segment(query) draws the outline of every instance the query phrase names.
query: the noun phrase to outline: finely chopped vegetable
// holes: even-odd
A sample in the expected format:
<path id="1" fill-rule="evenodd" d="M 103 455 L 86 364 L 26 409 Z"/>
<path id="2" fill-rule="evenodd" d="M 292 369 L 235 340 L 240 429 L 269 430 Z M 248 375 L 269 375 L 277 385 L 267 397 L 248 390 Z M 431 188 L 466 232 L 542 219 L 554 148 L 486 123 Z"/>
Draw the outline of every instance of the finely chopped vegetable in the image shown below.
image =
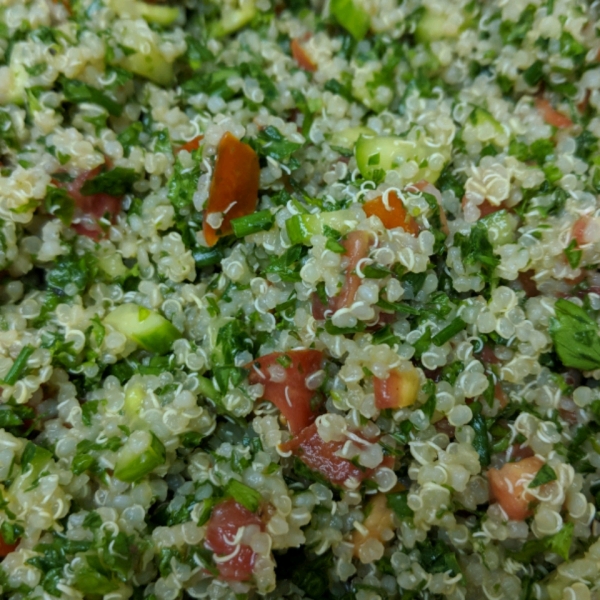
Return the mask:
<path id="1" fill-rule="evenodd" d="M 172 3 L 106 0 L 7 0 L 0 11 L 0 597 L 9 600 L 154 600 L 251 598 L 333 600 L 600 600 L 600 116 L 600 17 L 598 5 L 577 0 L 472 1 L 416 0 L 192 0 Z"/>

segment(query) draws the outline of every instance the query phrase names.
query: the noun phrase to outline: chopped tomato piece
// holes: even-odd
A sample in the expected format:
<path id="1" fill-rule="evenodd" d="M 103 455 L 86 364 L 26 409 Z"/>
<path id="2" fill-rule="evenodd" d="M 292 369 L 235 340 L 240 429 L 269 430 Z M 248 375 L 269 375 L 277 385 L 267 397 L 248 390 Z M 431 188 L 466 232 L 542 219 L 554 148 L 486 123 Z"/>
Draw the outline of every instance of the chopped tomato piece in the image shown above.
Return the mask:
<path id="1" fill-rule="evenodd" d="M 319 435 L 316 424 L 314 423 L 304 429 L 294 438 L 281 446 L 284 451 L 290 451 L 311 469 L 320 473 L 329 479 L 333 484 L 341 486 L 351 478 L 360 482 L 371 474 L 373 470 L 366 469 L 362 470 L 350 461 L 334 454 L 344 446 L 344 441 L 333 441 L 325 442 Z"/>
<path id="2" fill-rule="evenodd" d="M 321 320 L 325 319 L 326 315 L 326 311 L 329 310 L 329 306 L 322 303 L 320 298 L 319 298 L 318 294 L 314 293 L 312 297 L 312 316 L 317 320 Z M 331 304 L 331 299 L 329 299 Z"/>
<path id="3" fill-rule="evenodd" d="M 393 537 L 394 525 L 393 511 L 388 507 L 386 494 L 378 493 L 369 503 L 366 508 L 365 512 L 367 515 L 362 525 L 362 529 L 353 532 L 354 555 L 360 558 L 360 550 L 363 543 L 370 539 L 374 539 L 380 542 L 386 541 Z"/>
<path id="4" fill-rule="evenodd" d="M 316 410 L 321 402 L 321 395 L 314 389 L 310 389 L 307 383 L 307 378 L 322 369 L 323 353 L 317 350 L 293 350 L 285 353 L 276 352 L 259 358 L 249 365 L 249 380 L 251 384 L 261 383 L 264 387 L 263 398 L 273 403 L 287 420 L 291 433 L 296 434 L 313 422 L 318 414 Z"/>
<path id="5" fill-rule="evenodd" d="M 494 397 L 498 400 L 501 407 L 503 408 L 507 406 L 509 400 L 500 382 L 501 381 L 496 381 L 494 388 Z"/>
<path id="6" fill-rule="evenodd" d="M 551 105 L 549 101 L 543 98 L 537 98 L 535 102 L 536 109 L 538 110 L 546 123 L 557 128 L 562 129 L 572 127 L 573 123 L 569 117 L 558 111 Z"/>
<path id="7" fill-rule="evenodd" d="M 107 216 L 112 223 L 121 209 L 122 198 L 103 193 L 85 195 L 80 192 L 86 181 L 93 179 L 103 171 L 100 166 L 92 170 L 83 172 L 72 181 L 67 183 L 52 181 L 56 186 L 64 188 L 75 203 L 75 208 L 72 228 L 80 235 L 84 235 L 98 241 L 105 233 L 98 220 Z"/>
<path id="8" fill-rule="evenodd" d="M 232 555 L 230 559 L 223 562 L 217 562 L 217 566 L 221 579 L 232 581 L 246 581 L 251 577 L 256 557 L 255 553 L 249 545 L 233 543 L 240 528 L 252 525 L 257 525 L 263 530 L 263 524 L 261 519 L 233 499 L 226 499 L 215 506 L 207 524 L 205 542 L 206 547 L 221 557 Z"/>
<path id="9" fill-rule="evenodd" d="M 526 444 L 513 444 L 507 451 L 506 457 L 511 461 L 520 461 L 523 459 L 533 457 L 534 453 L 532 449 Z"/>
<path id="10" fill-rule="evenodd" d="M 292 55 L 294 59 L 298 64 L 300 68 L 306 71 L 313 72 L 317 70 L 317 65 L 313 61 L 310 56 L 306 51 L 298 38 L 291 39 L 291 49 Z"/>
<path id="11" fill-rule="evenodd" d="M 204 214 L 203 227 L 204 237 L 209 247 L 215 245 L 219 238 L 232 233 L 231 220 L 252 214 L 257 206 L 260 172 L 259 160 L 255 151 L 247 144 L 243 143 L 227 131 L 219 143 L 216 161 L 209 192 L 207 207 Z"/>
<path id="12" fill-rule="evenodd" d="M 581 216 L 574 224 L 571 232 L 572 236 L 580 246 L 585 244 L 596 243 L 600 238 L 600 223 L 597 218 L 589 216 Z"/>
<path id="13" fill-rule="evenodd" d="M 334 298 L 335 302 L 335 310 L 352 305 L 361 282 L 361 278 L 356 274 L 355 270 L 360 260 L 367 256 L 370 243 L 370 237 L 367 231 L 360 230 L 350 232 L 342 243 L 346 251 L 344 255 L 347 259 L 347 263 L 345 267 L 345 281 L 339 294 Z"/>
<path id="14" fill-rule="evenodd" d="M 488 200 L 484 200 L 478 207 L 480 214 L 480 218 L 483 218 L 493 213 L 500 211 L 504 208 L 502 204 L 497 206 L 492 204 Z M 464 196 L 461 202 L 463 209 L 465 208 L 467 202 L 467 198 L 468 197 Z"/>
<path id="15" fill-rule="evenodd" d="M 375 405 L 379 410 L 388 409 L 397 409 L 409 406 L 415 402 L 418 395 L 420 381 L 417 370 L 411 366 L 408 370 L 402 371 L 395 369 L 391 371 L 386 379 L 374 378 Z"/>
<path id="16" fill-rule="evenodd" d="M 191 153 L 192 152 L 198 149 L 200 144 L 203 139 L 204 135 L 200 135 L 182 145 L 178 150 L 178 152 L 185 150 Z"/>
<path id="17" fill-rule="evenodd" d="M 367 217 L 376 216 L 381 220 L 386 229 L 391 229 L 400 227 L 409 233 L 415 236 L 419 234 L 419 227 L 413 217 L 409 215 L 403 203 L 395 191 L 390 191 L 387 198 L 387 206 L 382 195 L 364 203 L 363 209 Z"/>
<path id="18" fill-rule="evenodd" d="M 536 285 L 533 275 L 535 275 L 535 272 L 531 270 L 523 272 L 520 272 L 518 276 L 518 280 L 523 290 L 528 298 L 539 296 L 539 292 Z"/>
<path id="19" fill-rule="evenodd" d="M 1 534 L 0 535 L 0 559 L 5 557 L 16 549 L 19 543 L 18 541 L 13 544 L 9 544 L 5 542 Z"/>
<path id="20" fill-rule="evenodd" d="M 489 345 L 485 345 L 482 350 L 480 354 L 480 359 L 484 364 L 488 364 L 497 365 L 501 362 L 496 355 L 493 348 Z"/>
<path id="21" fill-rule="evenodd" d="M 530 503 L 536 499 L 527 491 L 528 486 L 544 463 L 537 457 L 533 456 L 514 463 L 507 463 L 500 469 L 489 468 L 487 475 L 492 495 L 507 515 L 509 519 L 521 521 L 531 516 Z"/>

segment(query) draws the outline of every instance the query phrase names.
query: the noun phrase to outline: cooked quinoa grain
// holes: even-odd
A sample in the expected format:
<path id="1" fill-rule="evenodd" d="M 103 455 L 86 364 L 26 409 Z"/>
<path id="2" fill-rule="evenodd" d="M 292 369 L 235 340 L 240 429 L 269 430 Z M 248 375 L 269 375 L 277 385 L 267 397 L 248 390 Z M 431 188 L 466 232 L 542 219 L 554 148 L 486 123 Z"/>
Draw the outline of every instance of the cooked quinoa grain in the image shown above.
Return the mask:
<path id="1" fill-rule="evenodd" d="M 149 600 L 265 598 L 371 600 L 600 600 L 600 115 L 600 40 L 598 3 L 569 0 L 454 2 L 439 0 L 195 0 L 166 4 L 136 0 L 6 0 L 0 11 L 0 597 L 9 600 Z"/>

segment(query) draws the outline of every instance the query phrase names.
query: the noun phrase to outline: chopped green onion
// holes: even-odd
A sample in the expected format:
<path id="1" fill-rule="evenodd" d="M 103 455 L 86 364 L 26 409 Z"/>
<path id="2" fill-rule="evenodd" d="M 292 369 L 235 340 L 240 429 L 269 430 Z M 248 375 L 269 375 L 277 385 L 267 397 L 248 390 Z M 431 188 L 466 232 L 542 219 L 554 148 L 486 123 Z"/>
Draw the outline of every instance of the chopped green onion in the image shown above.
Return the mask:
<path id="1" fill-rule="evenodd" d="M 362 270 L 365 278 L 374 279 L 381 279 L 386 277 L 392 273 L 386 268 L 380 265 L 366 265 Z"/>
<path id="2" fill-rule="evenodd" d="M 9 385 L 14 385 L 20 378 L 26 368 L 28 359 L 36 349 L 30 346 L 24 346 L 21 350 L 8 373 L 3 381 L 4 384 Z"/>
<path id="3" fill-rule="evenodd" d="M 274 215 L 267 209 L 242 217 L 230 220 L 234 233 L 237 238 L 242 238 L 255 233 L 268 230 L 274 225 Z"/>
<path id="4" fill-rule="evenodd" d="M 466 327 L 466 323 L 459 317 L 457 317 L 447 326 L 439 332 L 432 338 L 432 342 L 438 347 L 444 344 L 461 331 Z"/>
<path id="5" fill-rule="evenodd" d="M 383 299 L 379 299 L 376 305 L 384 310 L 389 311 L 398 312 L 411 315 L 418 315 L 420 311 L 417 309 L 407 305 L 408 304 L 392 303 L 387 301 Z"/>
<path id="6" fill-rule="evenodd" d="M 373 344 L 381 344 L 385 343 L 391 346 L 395 344 L 399 344 L 401 340 L 394 334 L 390 326 L 386 324 L 386 326 L 374 333 L 372 337 Z"/>
<path id="7" fill-rule="evenodd" d="M 363 321 L 359 321 L 355 327 L 338 327 L 333 324 L 329 319 L 325 323 L 325 328 L 326 332 L 332 335 L 342 335 L 358 333 L 365 331 L 366 325 Z"/>
<path id="8" fill-rule="evenodd" d="M 335 253 L 341 254 L 345 254 L 346 250 L 344 246 L 339 242 L 332 239 L 328 239 L 326 243 L 326 248 L 331 251 Z"/>
<path id="9" fill-rule="evenodd" d="M 302 216 L 297 214 L 289 218 L 286 222 L 286 228 L 291 244 L 304 244 L 310 241 L 311 234 L 306 226 Z"/>
<path id="10" fill-rule="evenodd" d="M 220 263 L 223 257 L 223 253 L 221 249 L 217 247 L 209 248 L 199 247 L 194 250 L 193 251 L 192 255 L 197 267 L 202 268 Z"/>

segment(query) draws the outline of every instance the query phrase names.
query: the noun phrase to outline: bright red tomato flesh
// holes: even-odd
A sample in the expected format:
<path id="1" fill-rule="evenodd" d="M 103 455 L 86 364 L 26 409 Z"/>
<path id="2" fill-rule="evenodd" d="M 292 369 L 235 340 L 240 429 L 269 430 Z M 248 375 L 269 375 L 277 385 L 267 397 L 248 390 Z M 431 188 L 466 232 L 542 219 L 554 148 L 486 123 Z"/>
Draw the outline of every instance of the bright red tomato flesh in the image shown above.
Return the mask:
<path id="1" fill-rule="evenodd" d="M 285 353 L 274 353 L 261 357 L 250 364 L 249 380 L 251 384 L 261 383 L 264 387 L 263 398 L 273 403 L 287 420 L 291 433 L 296 434 L 313 422 L 318 414 L 316 410 L 320 404 L 321 398 L 318 392 L 307 387 L 306 378 L 322 368 L 323 356 L 322 351 L 312 350 L 293 350 Z"/>
<path id="2" fill-rule="evenodd" d="M 231 543 L 235 538 L 240 528 L 251 525 L 257 525 L 263 530 L 263 524 L 259 517 L 232 499 L 226 499 L 214 508 L 207 525 L 205 541 L 205 546 L 219 556 L 226 556 L 233 553 L 236 547 Z M 251 577 L 256 558 L 255 552 L 248 545 L 240 544 L 238 553 L 228 560 L 217 564 L 221 579 L 232 581 L 246 581 Z"/>

